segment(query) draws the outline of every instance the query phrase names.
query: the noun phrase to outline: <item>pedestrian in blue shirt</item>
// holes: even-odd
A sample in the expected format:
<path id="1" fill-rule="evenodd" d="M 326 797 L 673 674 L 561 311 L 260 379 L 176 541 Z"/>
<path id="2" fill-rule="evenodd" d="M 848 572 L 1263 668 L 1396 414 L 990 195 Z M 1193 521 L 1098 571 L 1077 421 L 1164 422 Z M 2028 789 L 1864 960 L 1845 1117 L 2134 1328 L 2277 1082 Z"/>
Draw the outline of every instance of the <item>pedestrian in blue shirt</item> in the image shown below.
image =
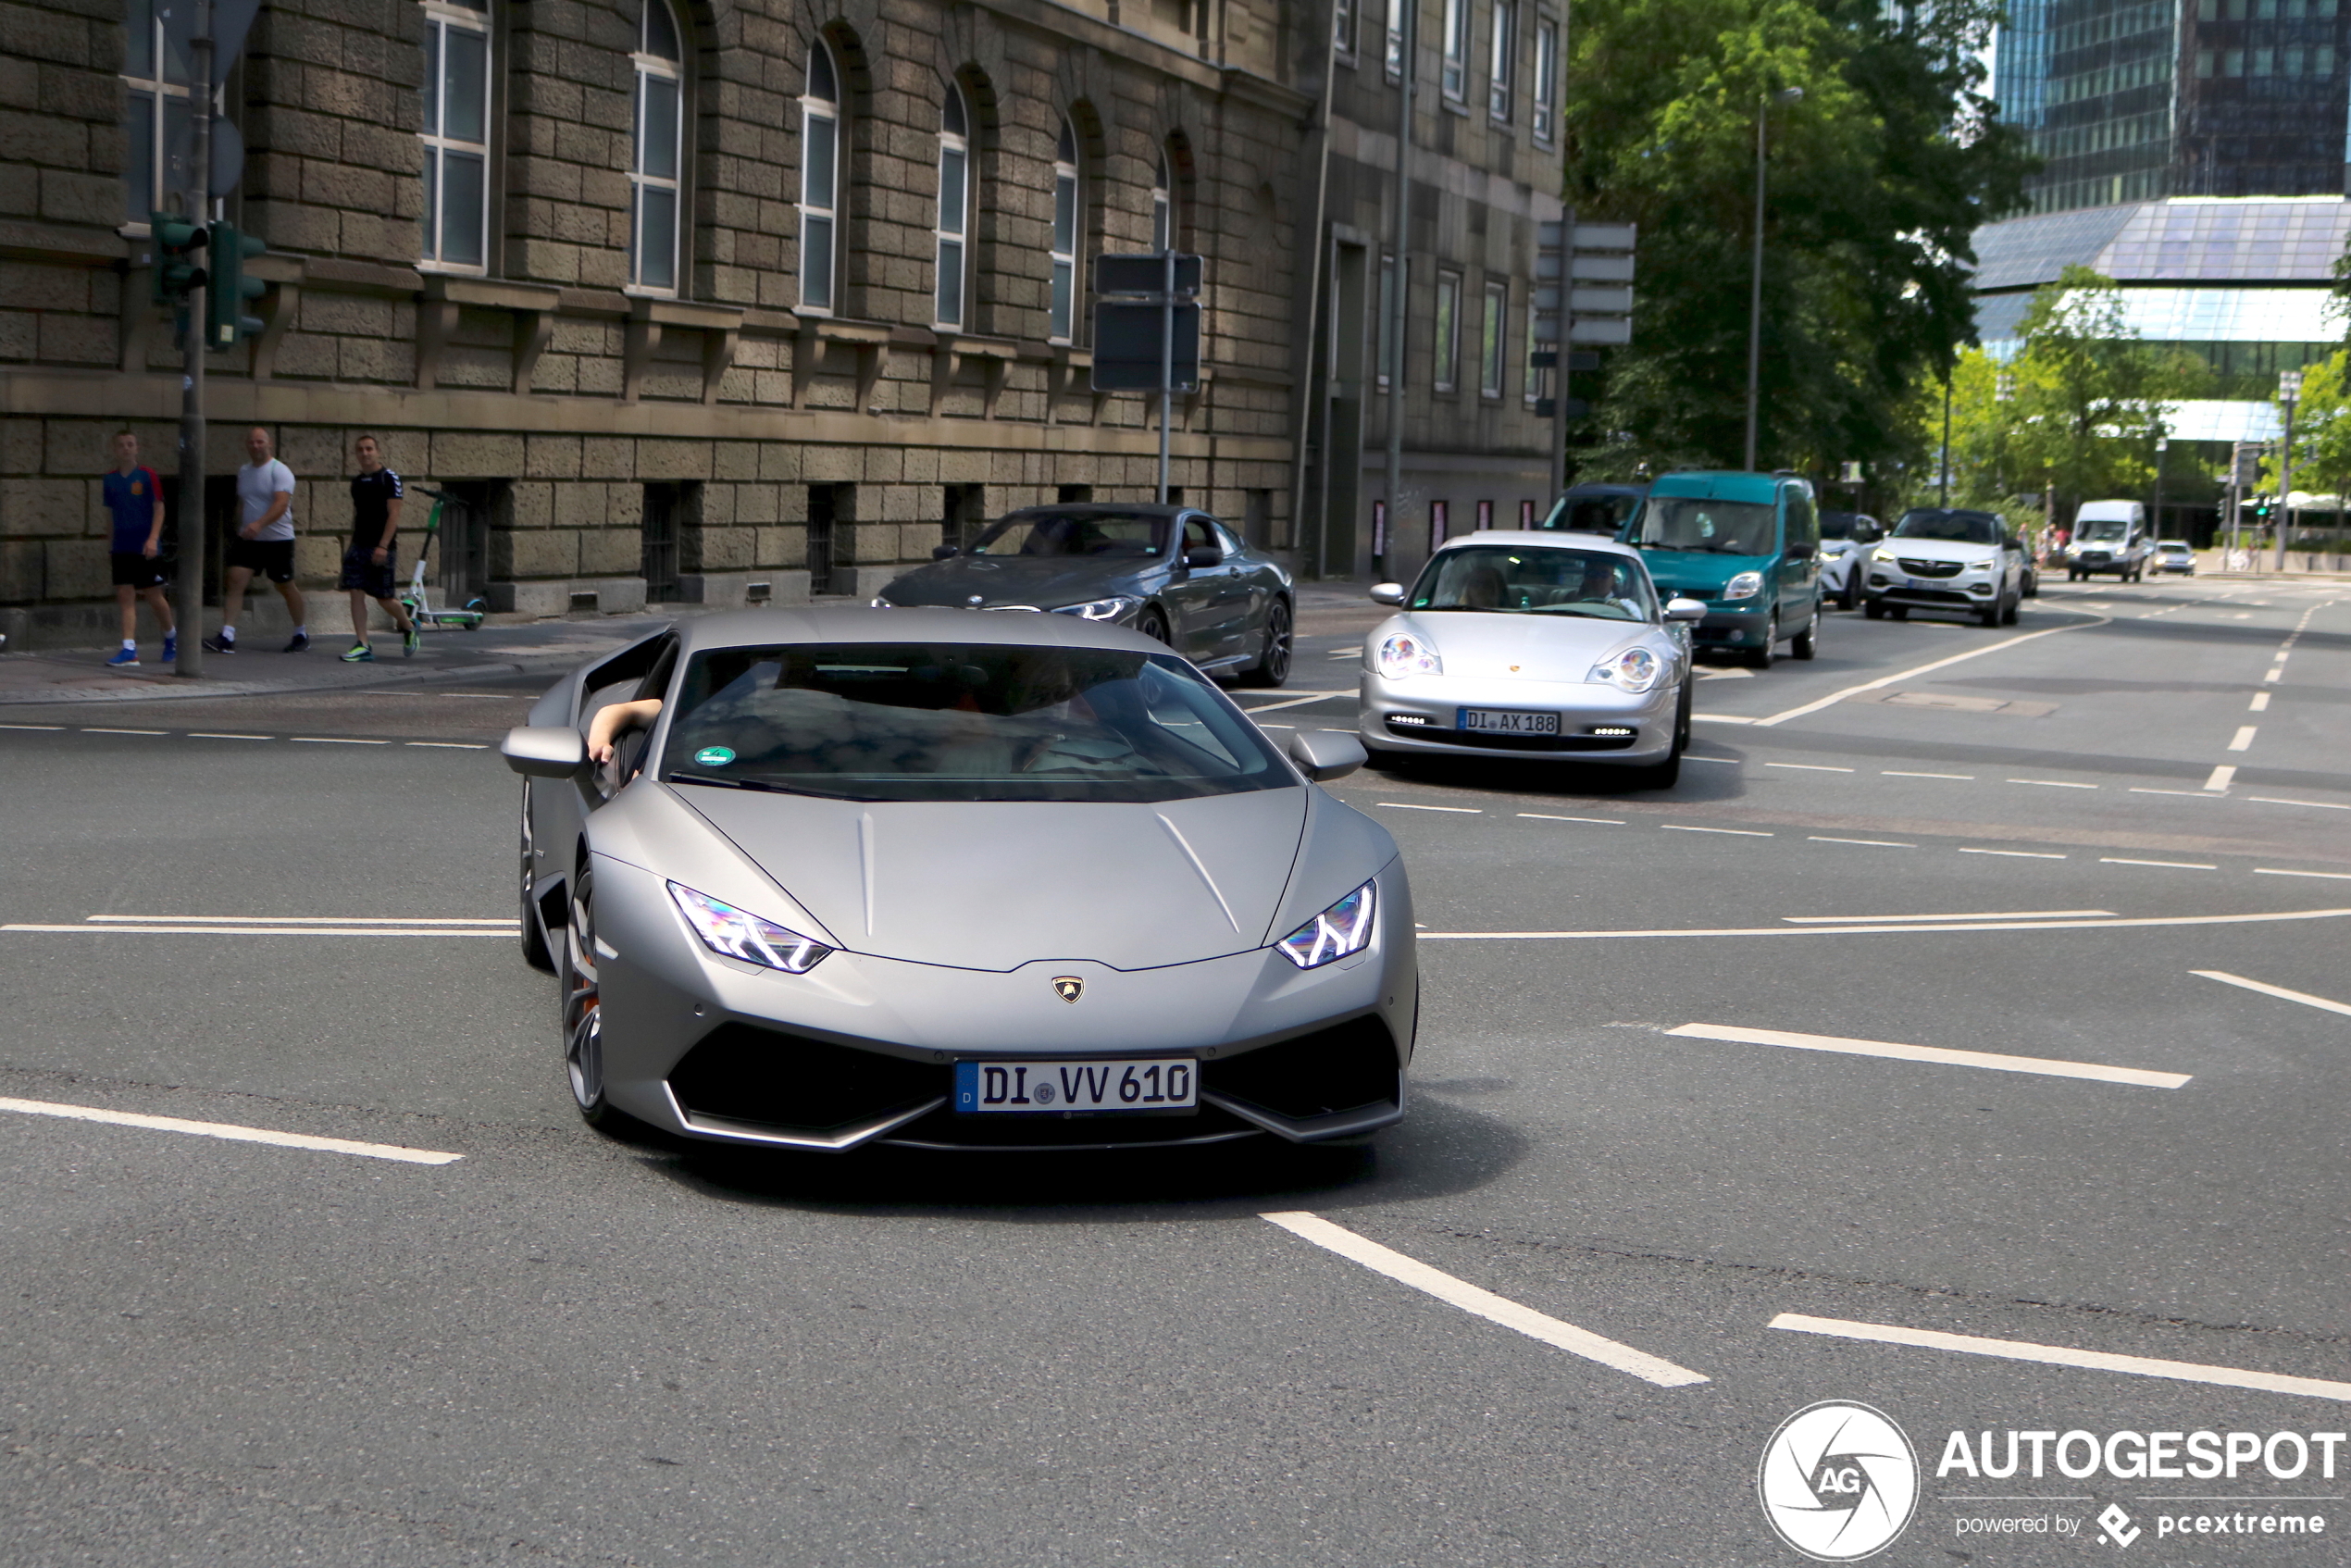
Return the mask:
<path id="1" fill-rule="evenodd" d="M 162 662 L 176 661 L 176 626 L 163 586 L 165 579 L 160 555 L 165 510 L 160 480 L 153 469 L 140 465 L 137 436 L 124 430 L 114 437 L 115 469 L 105 476 L 102 494 L 111 519 L 110 557 L 111 575 L 120 616 L 121 647 L 106 663 L 112 667 L 134 667 L 140 665 L 136 639 L 136 603 L 144 596 L 163 631 Z"/>

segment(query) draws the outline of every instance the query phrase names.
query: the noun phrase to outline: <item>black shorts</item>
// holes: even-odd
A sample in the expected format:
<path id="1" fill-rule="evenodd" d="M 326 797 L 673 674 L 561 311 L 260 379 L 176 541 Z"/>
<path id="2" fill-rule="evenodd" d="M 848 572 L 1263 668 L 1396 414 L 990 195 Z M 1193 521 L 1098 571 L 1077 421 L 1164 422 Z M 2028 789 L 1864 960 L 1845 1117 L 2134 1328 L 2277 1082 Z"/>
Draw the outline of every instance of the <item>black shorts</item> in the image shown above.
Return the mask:
<path id="1" fill-rule="evenodd" d="M 294 541 L 291 539 L 278 540 L 252 540 L 232 536 L 227 542 L 225 565 L 229 568 L 243 567 L 275 583 L 290 583 L 294 578 Z"/>
<path id="2" fill-rule="evenodd" d="M 110 555 L 111 579 L 114 586 L 129 586 L 139 589 L 161 585 L 167 580 L 164 565 L 160 557 L 151 558 L 139 552 L 111 552 Z"/>
<path id="3" fill-rule="evenodd" d="M 374 551 L 370 549 L 348 548 L 343 554 L 340 587 L 344 590 L 355 590 L 379 601 L 394 596 L 396 573 L 396 548 L 386 548 L 384 560 L 379 564 L 373 559 Z"/>

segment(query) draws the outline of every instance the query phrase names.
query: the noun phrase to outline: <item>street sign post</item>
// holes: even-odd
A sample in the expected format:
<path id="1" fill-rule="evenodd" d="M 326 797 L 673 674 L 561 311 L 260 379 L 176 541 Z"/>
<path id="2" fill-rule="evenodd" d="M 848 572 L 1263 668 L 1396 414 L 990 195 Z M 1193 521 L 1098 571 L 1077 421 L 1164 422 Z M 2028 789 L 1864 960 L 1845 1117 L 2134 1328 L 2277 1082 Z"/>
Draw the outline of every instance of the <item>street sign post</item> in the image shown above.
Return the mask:
<path id="1" fill-rule="evenodd" d="M 1092 387 L 1097 392 L 1142 392 L 1158 393 L 1160 418 L 1157 496 L 1161 504 L 1167 502 L 1172 393 L 1195 389 L 1199 383 L 1200 307 L 1197 302 L 1203 272 L 1201 256 L 1172 251 L 1139 255 L 1107 255 L 1096 256 L 1095 285 L 1097 296 Z"/>
<path id="2" fill-rule="evenodd" d="M 1596 371 L 1599 362 L 1597 354 L 1560 344 L 1622 345 L 1630 343 L 1636 226 L 1630 224 L 1576 222 L 1572 212 L 1561 220 L 1539 223 L 1531 338 L 1544 346 L 1534 351 L 1533 367 L 1556 369 L 1551 397 L 1537 400 L 1537 413 L 1552 418 L 1550 480 L 1554 498 L 1565 489 L 1565 447 L 1568 424 L 1589 414 L 1587 402 L 1567 396 L 1568 373 Z"/>

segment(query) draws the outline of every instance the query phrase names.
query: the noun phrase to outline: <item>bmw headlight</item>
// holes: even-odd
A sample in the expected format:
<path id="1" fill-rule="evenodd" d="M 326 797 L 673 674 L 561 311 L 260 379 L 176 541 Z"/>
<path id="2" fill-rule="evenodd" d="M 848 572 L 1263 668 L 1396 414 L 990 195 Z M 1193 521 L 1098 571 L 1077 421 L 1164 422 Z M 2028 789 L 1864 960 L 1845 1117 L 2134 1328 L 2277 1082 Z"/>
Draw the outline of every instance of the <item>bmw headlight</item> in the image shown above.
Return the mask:
<path id="1" fill-rule="evenodd" d="M 1646 692 L 1654 686 L 1663 671 L 1662 662 L 1648 649 L 1635 648 L 1596 666 L 1587 676 L 1587 680 L 1610 683 L 1630 692 Z"/>
<path id="2" fill-rule="evenodd" d="M 1735 575 L 1725 586 L 1723 595 L 1723 600 L 1740 600 L 1753 597 L 1761 591 L 1763 579 L 1760 572 L 1748 571 Z"/>
<path id="3" fill-rule="evenodd" d="M 672 881 L 666 885 L 675 903 L 702 941 L 712 951 L 732 958 L 796 975 L 805 973 L 834 951 L 779 926 Z"/>
<path id="4" fill-rule="evenodd" d="M 889 608 L 896 607 L 892 603 L 882 597 L 877 596 L 870 601 L 869 608 Z"/>
<path id="5" fill-rule="evenodd" d="M 1317 967 L 1361 952 L 1368 945 L 1375 927 L 1375 884 L 1367 881 L 1275 945 L 1301 970 Z"/>
<path id="6" fill-rule="evenodd" d="M 1091 621 L 1103 622 L 1123 620 L 1141 607 L 1142 600 L 1132 596 L 1113 596 L 1082 604 L 1055 607 L 1051 613 L 1066 615 Z"/>
<path id="7" fill-rule="evenodd" d="M 1443 666 L 1437 651 L 1424 638 L 1412 633 L 1396 633 L 1384 640 L 1376 652 L 1375 662 L 1380 674 L 1390 679 L 1441 675 Z"/>

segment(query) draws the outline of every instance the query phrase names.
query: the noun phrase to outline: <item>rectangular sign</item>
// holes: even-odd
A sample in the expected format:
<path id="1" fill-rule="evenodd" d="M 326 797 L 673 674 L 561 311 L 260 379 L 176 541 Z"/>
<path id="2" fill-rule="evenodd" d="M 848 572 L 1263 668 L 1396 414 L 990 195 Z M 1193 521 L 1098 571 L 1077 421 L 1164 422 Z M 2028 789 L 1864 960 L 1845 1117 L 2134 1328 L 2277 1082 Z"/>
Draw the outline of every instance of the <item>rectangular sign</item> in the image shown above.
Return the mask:
<path id="1" fill-rule="evenodd" d="M 1196 1062 L 1187 1058 L 1068 1062 L 1027 1061 L 966 1062 L 956 1064 L 954 1110 L 961 1114 L 1134 1113 L 1197 1109 L 1198 1073 Z"/>
<path id="2" fill-rule="evenodd" d="M 1161 392 L 1163 307 L 1158 305 L 1101 299 L 1095 308 L 1095 348 L 1091 385 L 1095 392 Z M 1188 391 L 1199 381 L 1200 308 L 1197 304 L 1174 306 L 1173 380 L 1168 391 Z"/>
<path id="3" fill-rule="evenodd" d="M 1630 317 L 1604 317 L 1574 319 L 1569 328 L 1569 341 L 1581 343 L 1621 345 L 1630 343 L 1632 324 Z"/>
<path id="4" fill-rule="evenodd" d="M 1631 255 L 1599 255 L 1579 254 L 1570 258 L 1569 275 L 1574 282 L 1607 282 L 1628 283 L 1635 280 L 1635 257 Z"/>
<path id="5" fill-rule="evenodd" d="M 1101 255 L 1095 258 L 1095 292 L 1104 295 L 1160 295 L 1165 285 L 1165 258 L 1163 253 Z M 1202 284 L 1202 258 L 1197 255 L 1178 252 L 1176 255 L 1176 292 L 1180 295 L 1197 295 Z"/>
<path id="6" fill-rule="evenodd" d="M 1569 309 L 1576 316 L 1629 314 L 1633 308 L 1633 290 L 1628 286 L 1578 286 L 1569 290 Z"/>
<path id="7" fill-rule="evenodd" d="M 1636 226 L 1629 223 L 1578 223 L 1574 227 L 1571 247 L 1576 251 L 1612 251 L 1630 252 L 1636 248 Z"/>

